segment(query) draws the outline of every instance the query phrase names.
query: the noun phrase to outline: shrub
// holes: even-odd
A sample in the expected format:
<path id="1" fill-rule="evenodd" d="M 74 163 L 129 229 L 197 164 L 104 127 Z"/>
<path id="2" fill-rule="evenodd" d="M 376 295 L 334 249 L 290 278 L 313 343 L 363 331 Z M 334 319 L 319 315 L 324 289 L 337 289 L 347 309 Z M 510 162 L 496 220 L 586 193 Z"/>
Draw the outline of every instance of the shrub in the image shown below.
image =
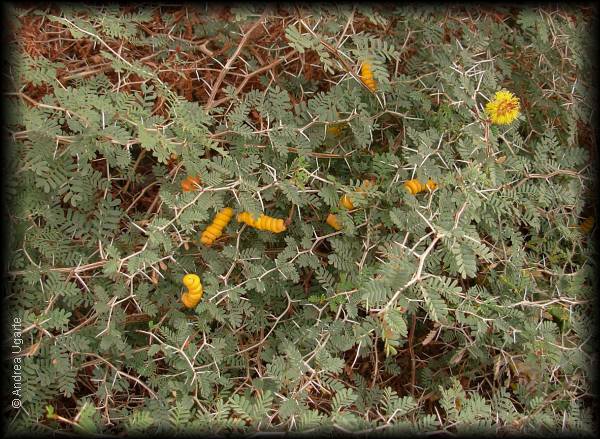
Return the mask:
<path id="1" fill-rule="evenodd" d="M 587 54 L 592 10 L 541 8 L 474 8 L 292 7 L 262 11 L 249 6 L 214 9 L 67 6 L 10 10 L 10 23 L 17 38 L 10 44 L 8 109 L 10 146 L 5 165 L 9 245 L 9 319 L 22 318 L 22 409 L 12 411 L 11 431 L 56 430 L 119 432 L 296 430 L 387 431 L 589 431 L 591 413 L 588 389 L 592 362 L 590 324 L 593 272 L 591 235 L 577 225 L 594 215 L 591 200 L 591 60 Z M 485 106 L 502 89 L 514 94 L 520 106 L 508 119 L 490 118 Z M 240 212 L 285 219 L 285 231 L 275 234 L 235 220 Z M 184 274 L 200 275 L 204 296 L 190 311 L 181 302 Z M 236 213 L 211 245 L 200 244 L 200 235 L 225 206 Z M 402 183 L 418 179 L 424 190 L 412 194 Z M 339 232 L 325 222 L 329 214 L 335 215 Z M 361 82 L 361 68 L 366 62 L 369 82 Z"/>

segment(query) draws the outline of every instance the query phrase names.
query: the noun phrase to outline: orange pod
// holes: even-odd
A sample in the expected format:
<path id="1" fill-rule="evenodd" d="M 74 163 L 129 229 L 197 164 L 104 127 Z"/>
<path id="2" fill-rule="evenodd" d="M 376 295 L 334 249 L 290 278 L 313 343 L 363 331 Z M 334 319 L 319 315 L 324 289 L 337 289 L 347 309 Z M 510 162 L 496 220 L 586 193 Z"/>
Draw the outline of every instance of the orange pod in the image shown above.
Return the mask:
<path id="1" fill-rule="evenodd" d="M 199 177 L 187 176 L 181 183 L 182 190 L 185 192 L 188 192 L 196 190 L 197 186 L 198 185 L 199 185 L 201 181 Z"/>
<path id="2" fill-rule="evenodd" d="M 342 229 L 342 226 L 340 225 L 336 215 L 330 213 L 327 218 L 326 221 L 327 224 L 338 231 Z"/>
<path id="3" fill-rule="evenodd" d="M 347 195 L 343 195 L 340 199 L 340 204 L 345 208 L 349 210 L 353 209 L 354 207 L 353 203 Z"/>

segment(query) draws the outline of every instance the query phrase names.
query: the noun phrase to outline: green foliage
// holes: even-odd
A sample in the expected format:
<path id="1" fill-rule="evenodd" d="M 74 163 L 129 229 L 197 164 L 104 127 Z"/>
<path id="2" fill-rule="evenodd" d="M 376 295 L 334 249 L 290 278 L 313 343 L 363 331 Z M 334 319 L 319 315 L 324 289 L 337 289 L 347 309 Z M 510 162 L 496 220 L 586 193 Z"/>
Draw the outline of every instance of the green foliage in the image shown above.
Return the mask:
<path id="1" fill-rule="evenodd" d="M 593 177 L 589 152 L 592 108 L 591 63 L 588 54 L 590 20 L 587 11 L 531 7 L 478 9 L 410 7 L 293 6 L 264 11 L 249 5 L 222 11 L 187 8 L 62 5 L 28 11 L 10 7 L 10 20 L 20 38 L 10 42 L 7 159 L 5 163 L 9 257 L 8 315 L 23 319 L 21 410 L 12 410 L 11 432 L 59 430 L 87 434 L 289 431 L 505 433 L 542 431 L 590 431 L 591 409 L 585 397 L 594 365 L 592 350 L 593 237 L 577 227 L 592 211 Z M 287 230 L 276 235 L 231 220 L 211 248 L 201 245 L 198 237 L 223 207 L 286 219 Z M 501 87 L 512 91 L 521 101 L 521 116 L 509 126 L 489 125 L 483 107 Z M 181 306 L 182 277 L 189 272 L 200 275 L 205 294 L 193 310 Z M 439 184 L 435 190 L 411 195 L 402 183 L 412 178 Z M 360 65 L 369 60 L 379 89 L 372 93 L 360 81 Z M 32 35 L 50 37 L 53 49 L 30 48 Z M 199 176 L 200 189 L 183 193 L 181 183 L 186 176 Z M 338 232 L 324 222 L 332 212 L 343 227 Z M 342 194 L 353 200 L 351 211 L 339 205 Z"/>

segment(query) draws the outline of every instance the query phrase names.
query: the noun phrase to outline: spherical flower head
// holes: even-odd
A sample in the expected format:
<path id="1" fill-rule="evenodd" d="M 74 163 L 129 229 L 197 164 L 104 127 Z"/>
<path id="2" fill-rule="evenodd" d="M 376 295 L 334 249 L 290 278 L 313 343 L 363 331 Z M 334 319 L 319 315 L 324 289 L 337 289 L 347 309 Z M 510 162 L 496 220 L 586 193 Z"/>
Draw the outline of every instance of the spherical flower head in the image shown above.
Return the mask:
<path id="1" fill-rule="evenodd" d="M 496 92 L 493 100 L 487 103 L 485 109 L 493 124 L 502 125 L 507 125 L 513 122 L 520 114 L 520 100 L 510 92 L 505 90 Z"/>

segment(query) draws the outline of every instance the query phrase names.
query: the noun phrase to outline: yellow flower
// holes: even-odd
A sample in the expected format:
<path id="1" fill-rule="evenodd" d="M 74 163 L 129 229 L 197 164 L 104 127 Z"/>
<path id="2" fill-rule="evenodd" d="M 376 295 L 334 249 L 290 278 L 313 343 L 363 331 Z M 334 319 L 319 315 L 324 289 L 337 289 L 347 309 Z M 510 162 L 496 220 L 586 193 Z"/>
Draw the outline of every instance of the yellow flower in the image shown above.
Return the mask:
<path id="1" fill-rule="evenodd" d="M 487 103 L 485 109 L 493 124 L 504 125 L 512 123 L 520 114 L 520 100 L 510 92 L 505 90 L 497 91 L 493 100 Z"/>

